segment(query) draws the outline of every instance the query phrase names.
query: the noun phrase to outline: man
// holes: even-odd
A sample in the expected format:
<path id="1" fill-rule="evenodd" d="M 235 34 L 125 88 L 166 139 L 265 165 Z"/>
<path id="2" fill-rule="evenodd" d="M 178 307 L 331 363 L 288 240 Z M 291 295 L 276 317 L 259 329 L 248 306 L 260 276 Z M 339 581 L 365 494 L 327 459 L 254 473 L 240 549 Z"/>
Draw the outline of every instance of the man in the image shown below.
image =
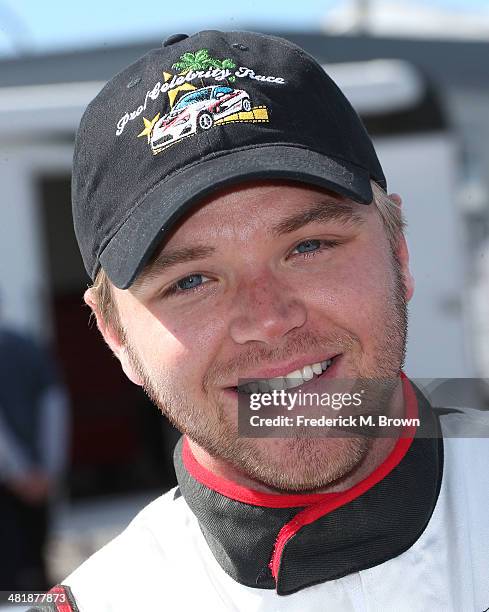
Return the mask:
<path id="1" fill-rule="evenodd" d="M 49 523 L 49 503 L 56 495 L 66 464 L 68 445 L 68 401 L 56 367 L 50 355 L 32 339 L 0 323 L 0 537 L 3 553 L 0 559 L 0 590 L 48 589 L 50 583 L 45 565 L 45 548 Z"/>
<path id="2" fill-rule="evenodd" d="M 451 440 L 445 446 L 439 430 L 455 431 L 463 419 L 459 413 L 439 416 L 402 373 L 407 327 L 407 303 L 414 293 L 398 197 L 387 197 L 385 176 L 363 125 L 341 92 L 311 57 L 286 40 L 254 33 L 205 31 L 193 36 L 175 35 L 110 81 L 85 112 L 78 134 L 74 160 L 73 199 L 75 227 L 85 265 L 95 284 L 85 294 L 103 336 L 133 383 L 143 386 L 158 407 L 185 434 L 174 452 L 179 487 L 151 503 L 120 536 L 93 556 L 54 590 L 80 610 L 351 610 L 481 610 L 489 605 L 487 504 L 489 478 L 475 467 L 489 457 L 485 440 Z M 372 381 L 362 411 L 406 420 L 397 435 L 373 436 L 332 418 L 323 436 L 308 435 L 303 420 L 291 435 L 248 433 L 241 428 L 241 414 L 248 414 L 253 393 L 265 406 L 264 397 L 286 389 L 297 398 L 305 392 L 333 389 L 340 381 Z"/>

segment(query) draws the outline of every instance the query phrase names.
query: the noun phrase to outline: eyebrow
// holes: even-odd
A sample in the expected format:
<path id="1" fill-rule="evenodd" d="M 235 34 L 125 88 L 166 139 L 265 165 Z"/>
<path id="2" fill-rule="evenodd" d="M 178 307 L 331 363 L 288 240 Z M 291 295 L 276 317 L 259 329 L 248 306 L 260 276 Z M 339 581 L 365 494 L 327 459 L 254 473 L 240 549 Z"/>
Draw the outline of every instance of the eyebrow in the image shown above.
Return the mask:
<path id="1" fill-rule="evenodd" d="M 310 223 L 317 222 L 325 224 L 335 221 L 339 222 L 343 225 L 352 225 L 359 226 L 365 222 L 365 218 L 360 214 L 357 208 L 358 204 L 352 204 L 348 202 L 341 202 L 332 198 L 330 199 L 323 199 L 317 202 L 308 208 L 283 219 L 279 223 L 272 227 L 271 232 L 273 236 L 278 237 L 295 231 Z"/>
<path id="2" fill-rule="evenodd" d="M 307 225 L 314 222 L 326 224 L 334 221 L 339 222 L 343 225 L 352 225 L 359 226 L 365 222 L 365 218 L 355 210 L 358 205 L 347 202 L 339 202 L 335 198 L 320 200 L 308 208 L 285 218 L 271 228 L 270 234 L 276 238 L 298 230 Z M 195 261 L 208 257 L 216 252 L 216 248 L 206 245 L 197 245 L 189 247 L 183 247 L 167 251 L 163 250 L 158 255 L 141 273 L 134 283 L 133 288 L 137 289 L 149 281 L 179 264 Z"/>
<path id="3" fill-rule="evenodd" d="M 198 245 L 190 247 L 184 247 L 168 251 L 162 250 L 154 261 L 147 265 L 133 284 L 134 289 L 139 288 L 147 282 L 165 272 L 176 265 L 205 258 L 215 253 L 216 248 L 204 245 Z"/>

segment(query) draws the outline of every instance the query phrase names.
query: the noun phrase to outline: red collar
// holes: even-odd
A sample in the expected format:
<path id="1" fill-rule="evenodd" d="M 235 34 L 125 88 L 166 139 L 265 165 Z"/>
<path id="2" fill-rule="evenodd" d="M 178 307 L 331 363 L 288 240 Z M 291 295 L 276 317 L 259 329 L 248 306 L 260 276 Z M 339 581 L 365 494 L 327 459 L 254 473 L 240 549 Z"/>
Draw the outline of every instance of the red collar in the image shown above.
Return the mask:
<path id="1" fill-rule="evenodd" d="M 405 428 L 392 451 L 384 461 L 367 477 L 346 491 L 334 493 L 300 494 L 282 494 L 266 493 L 240 485 L 223 477 L 216 475 L 198 463 L 191 451 L 187 438 L 184 436 L 182 455 L 184 465 L 193 478 L 208 488 L 229 498 L 248 504 L 272 508 L 284 508 L 309 506 L 321 503 L 321 508 L 325 504 L 332 510 L 357 497 L 383 479 L 403 458 L 407 452 L 413 440 L 416 430 L 416 426 L 410 426 Z M 415 393 L 409 379 L 401 372 L 406 409 L 406 417 L 415 419 L 418 415 L 418 405 Z"/>
<path id="2" fill-rule="evenodd" d="M 401 553 L 415 542 L 426 526 L 436 503 L 442 476 L 443 441 L 432 434 L 426 435 L 427 427 L 431 432 L 439 430 L 436 417 L 425 399 L 402 374 L 407 416 L 421 419 L 420 432 L 413 427 L 406 429 L 387 458 L 369 476 L 346 491 L 306 495 L 284 495 L 259 492 L 215 475 L 195 460 L 186 441 L 178 443 L 175 453 L 175 465 L 181 492 L 197 518 L 210 549 L 224 570 L 240 583 L 257 588 L 276 588 L 278 593 L 287 594 L 308 586 L 376 565 Z"/>

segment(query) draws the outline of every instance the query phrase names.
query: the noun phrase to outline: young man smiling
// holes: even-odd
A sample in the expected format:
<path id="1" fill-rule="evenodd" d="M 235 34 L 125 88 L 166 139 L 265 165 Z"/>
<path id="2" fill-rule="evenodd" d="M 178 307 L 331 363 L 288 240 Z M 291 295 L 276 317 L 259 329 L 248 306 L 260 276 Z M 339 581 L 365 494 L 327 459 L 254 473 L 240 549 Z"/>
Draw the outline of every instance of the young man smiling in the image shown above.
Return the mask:
<path id="1" fill-rule="evenodd" d="M 458 417 L 440 417 L 401 372 L 406 342 L 407 303 L 414 292 L 398 196 L 386 196 L 386 181 L 368 135 L 345 97 L 310 56 L 285 40 L 253 33 L 208 31 L 191 36 L 176 35 L 111 80 L 87 109 L 78 133 L 74 164 L 73 199 L 75 226 L 85 265 L 95 284 L 84 294 L 103 336 L 133 383 L 143 386 L 158 407 L 185 434 L 174 452 L 179 486 L 149 505 L 120 536 L 91 558 L 56 589 L 82 610 L 202 609 L 207 610 L 466 610 L 489 605 L 489 581 L 484 581 L 489 535 L 481 526 L 489 479 L 469 468 L 488 448 L 481 442 L 448 447 L 449 471 L 443 470 L 444 447 L 439 422 L 449 432 Z M 420 417 L 421 427 L 408 427 L 396 436 L 326 435 L 319 437 L 254 437 L 238 435 L 238 403 L 245 396 L 243 385 L 256 385 L 262 391 L 286 387 L 313 391 L 339 380 L 389 381 L 371 388 L 365 410 L 381 409 L 391 417 Z M 161 81 L 179 83 L 173 76 L 214 67 L 232 71 L 219 97 L 213 79 L 188 79 L 156 99 L 148 95 Z M 472 513 L 459 540 L 447 536 L 468 507 Z M 123 133 L 116 132 L 120 117 L 131 111 L 142 117 L 127 124 Z M 171 113 L 180 96 L 194 90 L 193 102 Z M 247 78 L 252 73 L 270 75 L 267 81 Z"/>
<path id="2" fill-rule="evenodd" d="M 101 331 L 131 380 L 147 390 L 153 400 L 181 431 L 187 434 L 193 454 L 203 465 L 240 483 L 296 491 L 322 489 L 343 478 L 342 487 L 352 484 L 376 466 L 393 444 L 392 438 L 376 438 L 371 446 L 366 437 L 317 439 L 310 451 L 311 440 L 240 437 L 236 430 L 237 394 L 234 389 L 239 379 L 268 379 L 281 377 L 312 364 L 333 360 L 324 375 L 339 378 L 398 379 L 406 336 L 406 301 L 412 294 L 405 242 L 400 233 L 394 253 L 377 206 L 365 206 L 306 185 L 274 181 L 255 183 L 233 186 L 201 202 L 174 229 L 159 253 L 127 291 L 112 287 L 114 306 L 120 324 L 115 326 L 101 316 L 95 290 L 87 290 L 86 300 L 97 314 Z"/>

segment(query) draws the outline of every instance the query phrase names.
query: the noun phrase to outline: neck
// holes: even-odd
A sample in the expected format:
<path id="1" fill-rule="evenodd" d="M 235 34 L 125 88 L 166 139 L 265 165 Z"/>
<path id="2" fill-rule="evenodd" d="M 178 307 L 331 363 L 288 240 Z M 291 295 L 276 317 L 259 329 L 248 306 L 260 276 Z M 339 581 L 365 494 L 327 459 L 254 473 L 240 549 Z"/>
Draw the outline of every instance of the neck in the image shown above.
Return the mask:
<path id="1" fill-rule="evenodd" d="M 392 451 L 398 438 L 388 437 L 373 437 L 365 455 L 353 469 L 341 478 L 331 482 L 324 487 L 311 491 L 307 493 L 329 493 L 345 491 L 366 478 L 381 465 Z M 251 477 L 228 462 L 218 457 L 212 456 L 202 447 L 192 440 L 188 439 L 189 446 L 197 462 L 215 475 L 245 487 L 261 492 L 279 494 L 290 494 L 290 492 L 279 491 Z M 402 416 L 405 411 L 401 380 L 393 395 L 389 412 L 390 416 Z"/>

